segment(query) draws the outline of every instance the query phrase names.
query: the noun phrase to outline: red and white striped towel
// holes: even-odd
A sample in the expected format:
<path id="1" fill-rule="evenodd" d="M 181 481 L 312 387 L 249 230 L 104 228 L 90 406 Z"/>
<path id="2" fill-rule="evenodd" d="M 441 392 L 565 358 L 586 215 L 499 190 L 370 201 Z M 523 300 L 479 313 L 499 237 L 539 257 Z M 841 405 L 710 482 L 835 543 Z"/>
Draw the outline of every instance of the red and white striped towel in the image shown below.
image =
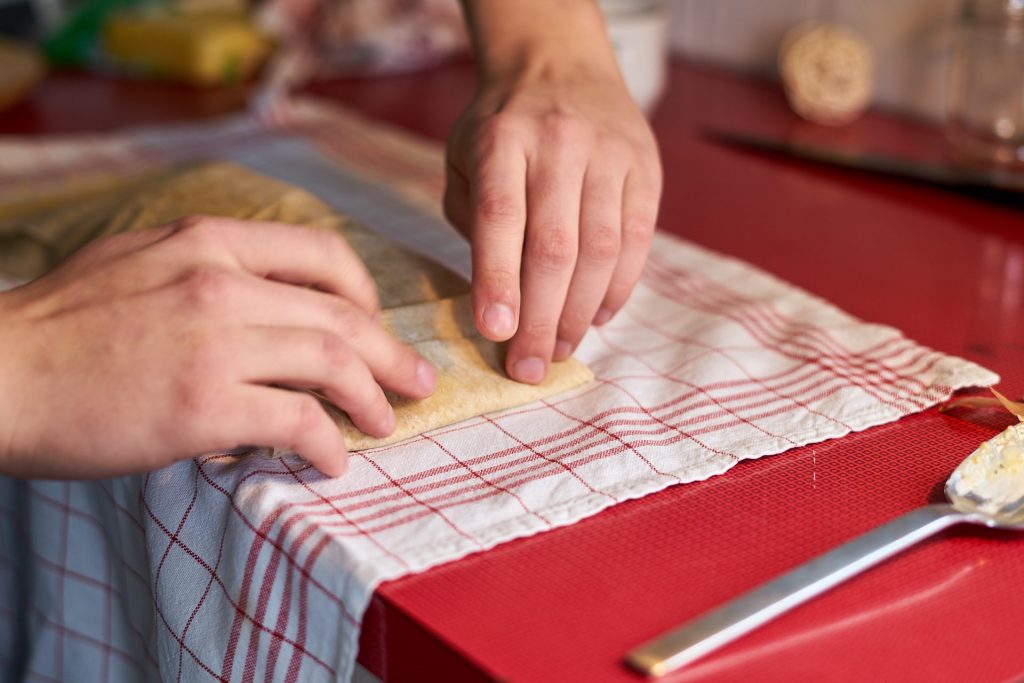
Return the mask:
<path id="1" fill-rule="evenodd" d="M 577 353 L 597 374 L 595 383 L 548 400 L 459 423 L 398 445 L 358 453 L 344 479 L 327 480 L 297 457 L 267 460 L 216 453 L 143 476 L 96 482 L 0 482 L 0 668 L 41 680 L 332 680 L 352 674 L 362 614 L 377 583 L 586 517 L 618 502 L 727 471 L 733 464 L 885 423 L 936 404 L 959 387 L 992 384 L 998 377 L 971 363 L 924 348 L 892 329 L 855 320 L 831 305 L 741 262 L 659 234 L 642 282 L 626 308 L 613 322 L 589 334 Z M 59 184 L 77 173 L 102 169 L 116 172 L 203 155 L 230 158 L 305 186 L 330 203 L 466 272 L 468 252 L 436 214 L 443 179 L 440 149 L 334 108 L 307 101 L 289 131 L 266 131 L 247 118 L 112 136 L 45 141 L 0 141 L 0 199 L 25 187 L 28 178 Z"/>

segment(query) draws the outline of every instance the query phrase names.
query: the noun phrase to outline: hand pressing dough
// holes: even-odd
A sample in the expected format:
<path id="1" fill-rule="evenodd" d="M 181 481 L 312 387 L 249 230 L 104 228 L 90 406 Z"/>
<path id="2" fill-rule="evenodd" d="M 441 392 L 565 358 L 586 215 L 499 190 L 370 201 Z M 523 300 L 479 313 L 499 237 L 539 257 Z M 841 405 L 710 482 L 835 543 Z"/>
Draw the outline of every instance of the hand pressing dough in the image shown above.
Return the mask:
<path id="1" fill-rule="evenodd" d="M 386 241 L 355 222 L 334 212 L 330 207 L 303 190 L 230 163 L 211 163 L 181 170 L 152 172 L 140 179 L 83 179 L 79 185 L 43 197 L 26 187 L 26 200 L 0 205 L 0 273 L 17 278 L 39 277 L 85 244 L 106 235 L 162 225 L 189 215 L 206 215 L 289 223 L 334 230 L 343 234 L 370 269 L 380 292 L 382 309 L 468 293 L 468 284 L 446 268 Z"/>
<path id="2" fill-rule="evenodd" d="M 574 359 L 552 364 L 548 378 L 542 385 L 526 385 L 508 379 L 503 371 L 505 346 L 485 339 L 475 331 L 467 283 L 446 268 L 394 245 L 333 210 L 305 191 L 230 163 L 213 163 L 168 173 L 161 172 L 102 191 L 56 196 L 49 206 L 37 200 L 22 210 L 0 206 L 0 244 L 24 243 L 31 258 L 21 264 L 20 273 L 8 270 L 12 263 L 0 257 L 0 272 L 24 276 L 40 275 L 87 242 L 104 235 L 165 224 L 188 215 L 205 215 L 290 223 L 340 231 L 364 261 L 377 283 L 382 307 L 382 324 L 400 339 L 413 346 L 438 368 L 438 386 L 433 396 L 418 401 L 390 395 L 397 416 L 395 433 L 385 438 L 372 438 L 358 431 L 343 412 L 327 404 L 352 451 L 395 443 L 472 417 L 529 403 L 573 388 L 594 379 L 588 367 Z"/>

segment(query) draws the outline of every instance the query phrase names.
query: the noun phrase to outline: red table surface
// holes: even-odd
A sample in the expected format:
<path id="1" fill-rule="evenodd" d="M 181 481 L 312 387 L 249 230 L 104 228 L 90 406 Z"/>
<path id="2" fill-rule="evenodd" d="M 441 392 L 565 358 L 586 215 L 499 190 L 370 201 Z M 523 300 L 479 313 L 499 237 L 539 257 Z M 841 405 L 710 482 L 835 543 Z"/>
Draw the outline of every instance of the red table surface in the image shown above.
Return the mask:
<path id="1" fill-rule="evenodd" d="M 738 466 L 724 475 L 624 503 L 574 525 L 513 542 L 378 588 L 364 624 L 360 659 L 371 671 L 389 680 L 641 681 L 621 663 L 629 648 L 914 507 L 941 499 L 941 484 L 954 466 L 981 442 L 1012 422 L 1007 415 L 956 416 L 930 410 L 894 423 Z M 710 125 L 924 158 L 941 157 L 941 136 L 935 129 L 877 113 L 843 129 L 825 129 L 794 118 L 774 85 L 675 62 L 668 94 L 654 115 L 667 178 L 660 222 L 664 230 L 745 259 L 868 320 L 890 324 L 926 345 L 975 360 L 1001 373 L 1007 392 L 1024 393 L 1024 213 L 938 190 L 719 146 L 700 135 Z M 1002 681 L 1024 678 L 1024 543 L 1009 532 L 962 528 L 943 533 L 668 679 L 673 681 L 798 680 Z M 60 74 L 38 89 L 30 101 L 0 115 L 0 133 L 44 133 L 95 130 L 226 112 L 243 105 L 245 88 L 213 93 Z M 420 75 L 319 84 L 311 90 L 441 140 L 473 88 L 472 65 L 457 63 Z"/>

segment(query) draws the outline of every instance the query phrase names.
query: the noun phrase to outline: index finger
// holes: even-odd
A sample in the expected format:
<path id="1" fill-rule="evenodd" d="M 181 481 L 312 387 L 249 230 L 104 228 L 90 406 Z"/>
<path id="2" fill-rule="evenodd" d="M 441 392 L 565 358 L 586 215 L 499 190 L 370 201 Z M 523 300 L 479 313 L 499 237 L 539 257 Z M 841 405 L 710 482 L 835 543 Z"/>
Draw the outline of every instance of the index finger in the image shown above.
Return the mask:
<path id="1" fill-rule="evenodd" d="M 372 316 L 379 310 L 379 299 L 374 281 L 360 258 L 342 237 L 327 230 L 287 224 L 202 216 L 183 219 L 173 224 L 165 241 L 179 240 L 209 255 L 230 259 L 233 265 L 260 277 L 302 286 L 311 286 L 346 298 Z"/>

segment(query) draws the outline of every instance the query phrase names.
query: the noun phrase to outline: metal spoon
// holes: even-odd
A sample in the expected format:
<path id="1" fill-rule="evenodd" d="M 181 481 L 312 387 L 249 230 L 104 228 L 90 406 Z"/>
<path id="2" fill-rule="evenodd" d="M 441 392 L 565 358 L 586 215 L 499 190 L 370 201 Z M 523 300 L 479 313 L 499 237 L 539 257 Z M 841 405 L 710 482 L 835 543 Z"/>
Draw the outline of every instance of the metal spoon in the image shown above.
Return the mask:
<path id="1" fill-rule="evenodd" d="M 986 442 L 960 464 L 946 482 L 945 493 L 949 503 L 927 505 L 910 512 L 790 571 L 676 629 L 652 640 L 627 653 L 627 664 L 649 675 L 661 676 L 688 664 L 763 625 L 767 622 L 916 543 L 955 524 L 968 523 L 1003 529 L 1024 529 L 1024 423 L 1013 426 Z"/>

